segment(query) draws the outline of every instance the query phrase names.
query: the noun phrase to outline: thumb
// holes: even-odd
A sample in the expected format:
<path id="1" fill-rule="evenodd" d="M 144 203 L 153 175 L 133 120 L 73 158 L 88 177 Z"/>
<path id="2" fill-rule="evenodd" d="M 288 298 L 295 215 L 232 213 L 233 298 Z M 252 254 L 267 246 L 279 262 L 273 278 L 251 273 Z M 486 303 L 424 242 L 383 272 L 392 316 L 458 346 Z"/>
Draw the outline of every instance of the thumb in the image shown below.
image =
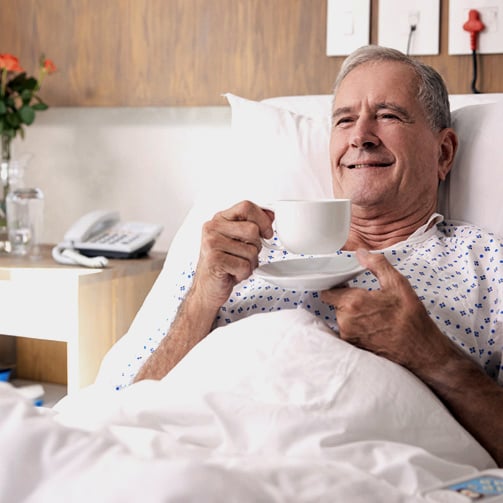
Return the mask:
<path id="1" fill-rule="evenodd" d="M 402 280 L 403 276 L 397 271 L 393 267 L 382 253 L 371 253 L 367 250 L 363 249 L 357 249 L 356 255 L 361 265 L 371 271 L 376 277 L 378 279 L 382 289 L 396 288 Z"/>

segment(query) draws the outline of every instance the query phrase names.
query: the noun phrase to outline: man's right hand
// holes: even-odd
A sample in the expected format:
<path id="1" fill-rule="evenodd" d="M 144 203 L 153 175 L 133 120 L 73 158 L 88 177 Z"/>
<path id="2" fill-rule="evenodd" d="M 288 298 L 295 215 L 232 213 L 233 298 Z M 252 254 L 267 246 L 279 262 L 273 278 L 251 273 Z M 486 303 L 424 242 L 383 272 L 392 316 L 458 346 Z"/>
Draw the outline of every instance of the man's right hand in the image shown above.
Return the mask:
<path id="1" fill-rule="evenodd" d="M 261 238 L 270 239 L 273 235 L 272 222 L 275 214 L 270 210 L 266 210 L 248 201 L 243 201 L 226 210 L 219 212 L 203 226 L 200 254 L 192 291 L 208 307 L 218 308 L 226 302 L 234 286 L 241 281 L 249 277 L 258 264 L 258 256 L 262 246 Z"/>
<path id="2" fill-rule="evenodd" d="M 177 315 L 170 328 L 168 336 L 164 337 L 157 349 L 152 353 L 136 375 L 135 381 L 146 379 L 161 379 L 197 344 L 210 333 L 218 309 L 227 301 L 234 285 L 250 276 L 258 262 L 258 255 L 261 249 L 261 237 L 270 239 L 273 235 L 272 224 L 274 216 L 272 211 L 263 209 L 247 200 L 219 213 L 203 226 L 200 256 L 192 287 L 180 305 Z"/>

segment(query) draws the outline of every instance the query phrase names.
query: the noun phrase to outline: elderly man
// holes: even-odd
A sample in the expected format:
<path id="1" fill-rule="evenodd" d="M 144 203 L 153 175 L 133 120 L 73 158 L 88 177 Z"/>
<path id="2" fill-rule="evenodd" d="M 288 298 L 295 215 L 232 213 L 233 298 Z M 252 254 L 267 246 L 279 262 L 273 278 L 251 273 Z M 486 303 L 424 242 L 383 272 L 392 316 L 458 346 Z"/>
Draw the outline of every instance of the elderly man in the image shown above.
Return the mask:
<path id="1" fill-rule="evenodd" d="M 356 251 L 360 261 L 378 280 L 370 289 L 356 278 L 349 287 L 324 291 L 307 302 L 302 291 L 286 306 L 313 309 L 346 341 L 385 357 L 407 368 L 431 388 L 459 421 L 503 467 L 503 389 L 497 382 L 503 383 L 501 352 L 503 333 L 500 305 L 503 289 L 485 275 L 478 249 L 488 250 L 490 239 L 485 233 L 444 223 L 442 216 L 436 213 L 438 183 L 445 179 L 452 165 L 457 146 L 457 136 L 451 128 L 447 91 L 441 77 L 432 69 L 393 50 L 371 46 L 357 50 L 345 62 L 335 83 L 330 146 L 334 196 L 352 199 L 352 218 L 350 234 L 344 249 Z M 249 279 L 258 264 L 262 238 L 271 238 L 274 215 L 250 202 L 242 202 L 218 214 L 204 226 L 199 260 L 193 282 L 166 336 L 138 372 L 135 379 L 161 378 L 216 326 L 230 322 L 249 313 L 248 309 L 237 309 L 241 298 L 235 294 L 241 288 L 254 289 Z M 465 286 L 460 278 L 470 270 L 471 286 Z M 261 301 L 271 310 L 280 297 Z M 501 243 L 496 243 L 494 253 L 501 253 Z M 383 254 L 370 254 L 367 250 L 381 250 Z"/>

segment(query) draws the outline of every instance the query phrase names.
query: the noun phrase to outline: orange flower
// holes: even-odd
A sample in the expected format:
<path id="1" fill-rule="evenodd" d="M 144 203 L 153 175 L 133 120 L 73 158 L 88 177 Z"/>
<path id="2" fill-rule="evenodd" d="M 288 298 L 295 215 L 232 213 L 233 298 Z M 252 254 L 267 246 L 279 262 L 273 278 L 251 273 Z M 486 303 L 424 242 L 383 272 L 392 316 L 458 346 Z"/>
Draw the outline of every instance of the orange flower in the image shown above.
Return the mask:
<path id="1" fill-rule="evenodd" d="M 38 69 L 39 77 L 28 76 L 20 64 L 18 58 L 10 54 L 0 54 L 0 137 L 12 140 L 18 134 L 24 138 L 24 126 L 32 125 L 37 112 L 47 110 L 48 106 L 41 98 L 38 93 L 46 76 L 56 71 L 56 67 L 52 60 L 46 58 L 42 55 L 39 60 Z"/>
<path id="2" fill-rule="evenodd" d="M 22 72 L 23 68 L 20 65 L 18 58 L 10 54 L 0 54 L 0 68 L 13 72 Z"/>
<path id="3" fill-rule="evenodd" d="M 56 71 L 56 67 L 53 61 L 49 59 L 45 59 L 43 62 L 43 67 L 44 71 L 48 74 L 54 73 Z"/>

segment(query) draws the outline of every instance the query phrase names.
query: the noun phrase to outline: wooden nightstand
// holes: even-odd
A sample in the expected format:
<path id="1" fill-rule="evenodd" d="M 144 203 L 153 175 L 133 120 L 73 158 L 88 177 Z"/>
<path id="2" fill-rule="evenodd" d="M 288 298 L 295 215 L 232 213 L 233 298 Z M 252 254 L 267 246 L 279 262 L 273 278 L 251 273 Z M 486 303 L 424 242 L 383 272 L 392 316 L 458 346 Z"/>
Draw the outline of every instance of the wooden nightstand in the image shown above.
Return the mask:
<path id="1" fill-rule="evenodd" d="M 110 265 L 104 269 L 93 269 L 59 265 L 51 259 L 51 245 L 44 245 L 42 259 L 32 261 L 28 258 L 0 257 L 0 334 L 15 337 L 16 371 L 18 378 L 62 384 L 66 384 L 68 394 L 94 381 L 102 359 L 109 348 L 125 333 L 162 268 L 165 257 L 164 253 L 151 252 L 147 257 L 129 260 L 110 260 Z"/>

